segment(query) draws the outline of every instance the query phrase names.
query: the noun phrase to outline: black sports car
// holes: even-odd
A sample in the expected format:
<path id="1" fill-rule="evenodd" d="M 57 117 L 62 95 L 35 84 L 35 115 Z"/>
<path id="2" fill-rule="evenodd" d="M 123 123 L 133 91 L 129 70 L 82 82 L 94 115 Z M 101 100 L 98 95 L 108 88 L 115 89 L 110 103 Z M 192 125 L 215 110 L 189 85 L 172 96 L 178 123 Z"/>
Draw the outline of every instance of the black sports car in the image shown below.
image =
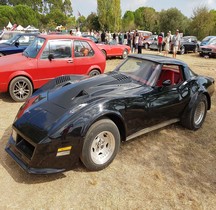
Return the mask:
<path id="1" fill-rule="evenodd" d="M 13 159 L 24 169 L 30 173 L 35 173 L 39 174 L 60 172 L 71 169 L 81 160 L 84 165 L 90 170 L 100 170 L 108 166 L 113 160 L 118 152 L 120 146 L 120 142 L 129 140 L 150 131 L 178 122 L 189 129 L 196 130 L 200 128 L 204 121 L 207 112 L 211 107 L 211 97 L 214 91 L 214 79 L 196 74 L 182 61 L 166 57 L 155 55 L 147 55 L 135 54 L 130 56 L 112 72 L 89 78 L 81 75 L 67 75 L 56 78 L 45 85 L 33 94 L 20 109 L 13 124 L 13 130 L 6 147 L 6 150 Z"/>

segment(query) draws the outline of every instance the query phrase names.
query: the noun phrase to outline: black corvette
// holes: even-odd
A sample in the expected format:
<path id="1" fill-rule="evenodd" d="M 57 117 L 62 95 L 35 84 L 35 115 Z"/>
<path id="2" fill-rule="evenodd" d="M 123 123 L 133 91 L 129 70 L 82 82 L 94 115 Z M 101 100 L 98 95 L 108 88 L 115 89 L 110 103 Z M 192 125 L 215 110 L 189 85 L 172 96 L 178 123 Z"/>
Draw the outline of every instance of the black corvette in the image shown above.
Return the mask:
<path id="1" fill-rule="evenodd" d="M 5 149 L 14 160 L 25 170 L 30 173 L 40 174 L 61 172 L 73 168 L 81 160 L 84 165 L 90 170 L 100 170 L 108 166 L 113 160 L 118 152 L 121 142 L 126 141 L 150 131 L 178 122 L 187 128 L 193 130 L 197 130 L 202 126 L 207 112 L 211 107 L 211 97 L 214 91 L 214 80 L 208 77 L 200 76 L 195 73 L 182 61 L 166 57 L 154 55 L 130 55 L 123 63 L 116 67 L 114 71 L 94 77 L 89 78 L 81 75 L 67 75 L 59 77 L 51 81 L 35 92 L 25 103 L 20 109 L 13 124 L 13 130 Z"/>

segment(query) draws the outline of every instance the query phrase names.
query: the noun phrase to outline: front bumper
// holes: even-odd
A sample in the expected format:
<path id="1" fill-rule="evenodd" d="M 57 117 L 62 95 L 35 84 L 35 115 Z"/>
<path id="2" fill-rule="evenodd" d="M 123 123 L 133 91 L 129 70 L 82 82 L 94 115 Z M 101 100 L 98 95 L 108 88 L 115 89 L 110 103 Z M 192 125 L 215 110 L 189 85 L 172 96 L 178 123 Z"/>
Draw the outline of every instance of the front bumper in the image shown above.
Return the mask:
<path id="1" fill-rule="evenodd" d="M 19 153 L 17 152 L 15 147 L 13 146 L 15 143 L 12 137 L 10 137 L 10 138 L 5 149 L 5 150 L 16 162 L 23 170 L 31 174 L 46 174 L 59 173 L 64 171 L 67 169 L 61 168 L 62 169 L 56 168 L 37 168 L 31 167 L 20 158 L 18 156 Z"/>

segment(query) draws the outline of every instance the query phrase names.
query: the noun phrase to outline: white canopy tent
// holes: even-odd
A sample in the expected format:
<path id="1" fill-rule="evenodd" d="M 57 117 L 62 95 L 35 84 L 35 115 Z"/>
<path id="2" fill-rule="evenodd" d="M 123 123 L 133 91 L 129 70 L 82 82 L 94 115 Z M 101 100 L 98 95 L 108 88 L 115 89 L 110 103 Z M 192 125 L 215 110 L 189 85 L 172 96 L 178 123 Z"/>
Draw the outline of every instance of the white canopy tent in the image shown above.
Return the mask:
<path id="1" fill-rule="evenodd" d="M 6 28 L 9 29 L 10 29 L 14 26 L 10 23 L 12 22 L 9 22 Z"/>
<path id="2" fill-rule="evenodd" d="M 17 25 L 19 26 L 15 29 L 18 31 L 23 31 L 24 29 L 25 28 L 20 25 Z"/>

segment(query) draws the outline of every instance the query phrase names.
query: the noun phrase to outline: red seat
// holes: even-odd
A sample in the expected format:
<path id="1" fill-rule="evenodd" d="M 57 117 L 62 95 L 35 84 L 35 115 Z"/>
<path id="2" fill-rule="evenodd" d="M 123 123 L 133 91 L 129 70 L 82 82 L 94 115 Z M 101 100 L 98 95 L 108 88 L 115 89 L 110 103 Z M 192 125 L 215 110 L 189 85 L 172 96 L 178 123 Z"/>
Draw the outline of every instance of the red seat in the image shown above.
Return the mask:
<path id="1" fill-rule="evenodd" d="M 175 72 L 170 70 L 162 70 L 161 74 L 157 83 L 157 86 L 162 86 L 163 81 L 168 80 L 170 80 L 172 85 L 175 83 Z"/>

